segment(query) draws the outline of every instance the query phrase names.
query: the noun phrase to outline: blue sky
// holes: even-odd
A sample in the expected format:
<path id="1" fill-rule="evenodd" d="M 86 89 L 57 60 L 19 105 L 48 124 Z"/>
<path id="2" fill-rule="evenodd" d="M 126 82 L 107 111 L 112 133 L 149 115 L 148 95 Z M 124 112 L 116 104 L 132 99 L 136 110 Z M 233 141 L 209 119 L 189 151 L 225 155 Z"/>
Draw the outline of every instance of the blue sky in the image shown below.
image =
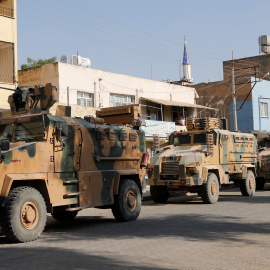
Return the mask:
<path id="1" fill-rule="evenodd" d="M 18 66 L 26 62 L 27 56 L 35 59 L 42 58 L 59 57 L 64 54 L 70 57 L 78 52 L 81 56 L 90 58 L 93 68 L 150 79 L 159 80 L 165 79 L 178 80 L 180 76 L 179 65 L 182 61 L 184 37 L 186 34 L 193 79 L 196 83 L 220 80 L 223 78 L 222 61 L 231 59 L 234 50 L 234 58 L 238 58 L 259 55 L 258 35 L 270 34 L 269 25 L 267 21 L 270 5 L 268 1 L 219 1 L 143 0 L 130 1 L 126 0 L 100 0 L 96 1 L 82 0 L 75 1 L 67 0 L 17 0 L 18 24 Z"/>

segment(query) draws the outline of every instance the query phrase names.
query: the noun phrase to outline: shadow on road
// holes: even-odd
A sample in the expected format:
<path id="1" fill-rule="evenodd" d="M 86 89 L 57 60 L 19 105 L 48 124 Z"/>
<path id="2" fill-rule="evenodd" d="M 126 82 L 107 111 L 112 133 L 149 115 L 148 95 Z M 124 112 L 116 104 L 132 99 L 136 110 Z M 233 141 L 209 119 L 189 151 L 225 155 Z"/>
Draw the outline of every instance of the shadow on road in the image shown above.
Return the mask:
<path id="1" fill-rule="evenodd" d="M 142 238 L 147 239 L 172 237 L 180 240 L 197 241 L 221 241 L 225 240 L 239 243 L 252 244 L 257 242 L 247 241 L 245 236 L 249 234 L 266 235 L 270 235 L 270 223 L 252 222 L 254 223 L 245 223 L 245 219 L 240 217 L 234 217 L 221 215 L 179 214 L 161 217 L 158 216 L 140 219 L 134 222 L 120 223 L 113 219 L 96 217 L 80 216 L 71 222 L 58 222 L 49 217 L 48 224 L 40 241 L 52 242 L 59 241 L 63 242 L 68 241 L 93 241 L 103 239 L 107 241 L 110 239 L 125 239 Z M 6 244 L 4 238 L 0 237 L 0 244 Z"/>
<path id="2" fill-rule="evenodd" d="M 115 253 L 103 255 L 105 256 L 90 254 L 80 253 L 71 249 L 50 248 L 34 247 L 35 248 L 27 247 L 22 248 L 13 246 L 15 247 L 3 248 L 0 249 L 0 254 L 1 260 L 0 269 L 18 270 L 19 269 L 44 269 L 48 270 L 55 269 L 78 269 L 82 270 L 97 269 L 129 269 L 148 270 L 153 269 L 151 266 L 140 265 L 139 261 L 136 265 L 128 261 L 123 261 L 111 258 L 109 256 L 118 257 Z M 165 269 L 156 267 L 154 269 Z"/>
<path id="3" fill-rule="evenodd" d="M 270 235 L 270 222 L 256 222 L 256 219 L 248 222 L 245 217 L 227 216 L 223 213 L 201 215 L 198 209 L 195 214 L 179 213 L 169 214 L 174 211 L 168 210 L 171 212 L 167 214 L 158 215 L 158 210 L 148 216 L 141 218 L 134 222 L 129 222 L 123 223 L 117 222 L 111 215 L 111 218 L 99 216 L 84 216 L 83 213 L 74 220 L 69 222 L 57 222 L 50 215 L 48 218 L 48 223 L 42 236 L 40 241 L 44 241 L 47 243 L 61 241 L 61 242 L 70 241 L 93 241 L 102 239 L 106 240 L 115 239 L 128 239 L 139 238 L 150 239 L 171 237 L 175 239 L 193 241 L 224 241 L 236 242 L 246 244 L 255 244 L 256 240 L 247 240 L 247 234 Z M 259 204 L 270 203 L 270 197 L 264 196 L 245 197 L 240 195 L 226 194 L 221 194 L 219 203 L 228 201 L 242 203 L 242 208 L 245 209 L 244 203 Z M 176 197 L 169 201 L 169 204 L 183 204 L 199 204 L 196 209 L 201 207 L 205 207 L 198 196 L 193 195 L 192 201 L 178 202 Z M 147 201 L 143 207 L 148 207 L 156 205 L 156 207 L 162 207 L 162 205 L 155 204 L 151 201 Z M 3 235 L 0 238 L 0 247 L 7 243 Z M 138 269 L 149 269 L 147 268 L 135 268 Z M 92 260 L 96 260 L 95 255 Z M 65 256 L 64 253 L 60 256 Z M 2 247 L 0 251 L 3 252 Z M 251 238 L 256 239 L 256 237 Z"/>

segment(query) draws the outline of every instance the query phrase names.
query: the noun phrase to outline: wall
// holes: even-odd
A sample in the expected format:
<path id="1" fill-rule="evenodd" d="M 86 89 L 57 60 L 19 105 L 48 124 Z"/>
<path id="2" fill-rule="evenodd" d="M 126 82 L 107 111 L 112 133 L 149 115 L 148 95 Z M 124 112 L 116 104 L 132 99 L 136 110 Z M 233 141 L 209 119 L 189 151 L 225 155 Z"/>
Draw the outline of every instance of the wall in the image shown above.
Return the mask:
<path id="1" fill-rule="evenodd" d="M 265 80 L 261 80 L 263 81 L 257 83 L 253 89 L 252 93 L 253 111 L 254 130 L 261 130 L 270 131 L 270 120 L 269 115 L 268 118 L 260 117 L 259 110 L 259 104 L 258 99 L 260 96 L 260 102 L 263 102 L 268 103 L 268 115 L 270 114 L 270 82 Z M 253 78 L 254 82 L 255 78 Z M 260 123 L 261 120 L 261 125 Z"/>
<path id="2" fill-rule="evenodd" d="M 245 102 L 240 111 L 237 111 L 237 120 L 238 130 L 242 132 L 247 132 L 253 130 L 254 130 L 253 121 L 253 101 L 251 100 L 249 100 Z M 230 130 L 233 131 L 234 131 L 233 111 L 233 107 L 232 103 L 229 104 L 230 118 Z M 237 104 L 236 108 L 239 109 L 241 106 L 243 102 L 241 101 L 242 102 L 237 102 Z"/>
<path id="3" fill-rule="evenodd" d="M 270 69 L 270 54 L 265 55 L 265 54 L 256 56 L 237 59 L 226 61 L 223 62 L 223 68 L 224 80 L 231 79 L 232 67 L 234 67 L 236 80 L 235 78 L 235 80 L 236 84 L 240 83 L 244 83 L 248 81 L 249 81 L 250 77 L 254 77 L 256 73 L 256 78 L 264 78 L 269 80 L 270 79 L 270 75 L 266 76 L 266 74 Z"/>
<path id="4" fill-rule="evenodd" d="M 67 88 L 69 88 L 69 103 L 72 107 L 72 116 L 95 115 L 95 111 L 101 107 L 110 107 L 110 93 L 113 93 L 134 96 L 135 103 L 140 102 L 140 97 L 180 101 L 194 104 L 195 89 L 189 87 L 181 86 L 150 80 L 99 70 L 61 63 L 54 63 L 35 68 L 19 71 L 19 85 L 24 86 L 33 86 L 36 84 L 40 84 L 44 85 L 49 82 L 56 86 L 59 90 L 59 102 L 63 104 L 67 104 L 68 98 Z M 87 107 L 77 106 L 77 91 L 85 92 L 94 94 L 94 107 Z M 164 106 L 164 120 L 168 121 L 172 121 L 171 110 L 173 108 Z M 54 107 L 52 111 L 56 110 Z"/>
<path id="5" fill-rule="evenodd" d="M 23 86 L 46 85 L 46 83 L 51 83 L 59 89 L 59 78 L 58 67 L 58 63 L 52 63 L 54 64 L 50 64 L 42 66 L 18 71 L 19 85 Z"/>
<path id="6" fill-rule="evenodd" d="M 18 70 L 17 63 L 17 13 L 16 15 L 17 5 L 16 0 L 9 0 L 4 4 L 8 6 L 14 7 L 14 18 L 7 17 L 0 15 L 0 41 L 8 42 L 14 44 L 14 75 L 15 81 L 14 83 L 0 82 L 0 87 L 2 87 L 14 89 L 16 88 L 16 81 L 18 80 L 17 73 L 17 68 Z M 9 109 L 9 105 L 7 101 L 8 96 L 12 93 L 8 90 L 0 89 L 0 97 L 1 95 L 0 104 L 0 110 L 5 109 L 3 110 Z"/>
<path id="7" fill-rule="evenodd" d="M 207 83 L 201 83 L 194 86 L 199 96 L 197 103 L 200 105 L 211 107 L 219 109 L 217 112 L 213 111 L 209 111 L 203 110 L 198 109 L 198 115 L 202 117 L 209 116 L 222 118 L 224 117 L 228 119 L 230 128 L 231 124 L 231 120 L 230 122 L 231 116 L 230 105 L 232 102 L 232 82 L 230 78 L 226 80 Z M 251 82 L 246 82 L 248 83 L 237 85 L 235 86 L 236 90 L 236 101 L 241 103 L 245 99 L 249 92 L 251 88 Z M 250 95 L 246 100 L 251 100 L 253 95 Z"/>
<path id="8" fill-rule="evenodd" d="M 87 68 L 61 63 L 59 63 L 59 73 L 60 77 L 59 81 L 60 91 L 60 102 L 66 102 L 67 98 L 67 87 L 69 87 L 70 95 L 69 93 L 70 100 L 70 104 L 77 104 L 77 91 L 83 91 L 92 93 L 96 93 L 95 98 L 95 102 L 96 106 L 106 107 L 110 106 L 109 101 L 110 93 L 122 94 L 127 95 L 131 95 L 135 97 L 135 104 L 140 97 L 160 99 L 170 100 L 170 94 L 172 99 L 172 100 L 181 101 L 194 104 L 195 89 L 183 86 L 174 85 L 166 83 L 119 74 L 95 69 Z"/>

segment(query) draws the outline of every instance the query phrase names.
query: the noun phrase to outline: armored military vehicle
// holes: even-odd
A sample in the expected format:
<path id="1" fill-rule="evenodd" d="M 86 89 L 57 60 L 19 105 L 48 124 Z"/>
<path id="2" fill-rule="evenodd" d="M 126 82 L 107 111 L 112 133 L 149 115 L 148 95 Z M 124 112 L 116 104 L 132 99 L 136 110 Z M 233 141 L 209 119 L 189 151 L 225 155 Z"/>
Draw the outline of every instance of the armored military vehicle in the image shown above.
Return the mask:
<path id="1" fill-rule="evenodd" d="M 257 157 L 256 159 L 256 147 L 257 143 L 254 135 L 228 131 L 220 129 L 219 119 L 207 118 L 188 119 L 187 127 L 188 131 L 184 132 L 175 132 L 170 135 L 169 141 L 169 145 L 161 149 L 157 155 L 151 158 L 148 167 L 148 181 L 152 198 L 156 203 L 165 203 L 169 197 L 170 193 L 183 192 L 197 192 L 201 197 L 203 202 L 210 204 L 217 202 L 221 185 L 226 184 L 235 183 L 239 184 L 242 195 L 247 196 L 253 196 L 256 186 L 255 178 Z"/>
<path id="2" fill-rule="evenodd" d="M 46 223 L 47 213 L 51 213 L 54 218 L 60 221 L 73 219 L 81 209 L 92 207 L 111 208 L 115 218 L 120 221 L 132 221 L 138 218 L 141 207 L 142 189 L 141 184 L 143 180 L 148 157 L 145 153 L 145 147 L 144 132 L 136 128 L 124 126 L 104 125 L 102 119 L 97 119 L 93 117 L 79 118 L 72 118 L 70 107 L 58 105 L 55 116 L 48 113 L 48 109 L 58 100 L 58 90 L 49 83 L 44 87 L 37 87 L 32 88 L 20 87 L 9 98 L 12 116 L 0 117 L 0 219 L 2 230 L 8 239 L 15 242 L 26 242 L 36 239 L 42 233 Z"/>
<path id="3" fill-rule="evenodd" d="M 256 184 L 256 189 L 259 190 L 263 190 L 264 186 L 266 182 L 270 182 L 270 137 L 268 136 L 261 140 L 258 152 L 258 162 Z"/>

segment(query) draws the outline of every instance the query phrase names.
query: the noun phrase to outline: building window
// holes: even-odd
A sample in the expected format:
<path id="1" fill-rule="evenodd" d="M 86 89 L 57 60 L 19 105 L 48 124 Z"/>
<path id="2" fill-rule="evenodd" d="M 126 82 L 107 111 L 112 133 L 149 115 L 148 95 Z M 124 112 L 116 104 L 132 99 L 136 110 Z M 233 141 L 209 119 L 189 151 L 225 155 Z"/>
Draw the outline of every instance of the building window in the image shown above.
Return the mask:
<path id="1" fill-rule="evenodd" d="M 261 108 L 261 117 L 267 117 L 268 119 L 268 103 L 261 102 L 260 104 Z"/>
<path id="2" fill-rule="evenodd" d="M 148 120 L 157 120 L 162 121 L 161 110 L 161 106 L 163 105 L 159 104 L 153 102 L 147 101 L 145 107 L 146 105 L 146 110 L 147 116 L 146 116 Z"/>
<path id="3" fill-rule="evenodd" d="M 115 94 L 110 94 L 110 107 L 122 106 L 127 105 L 134 104 L 134 96 L 123 95 Z"/>
<path id="4" fill-rule="evenodd" d="M 77 95 L 77 105 L 83 106 L 86 107 L 94 107 L 94 95 L 90 93 L 80 92 L 78 90 Z"/>
<path id="5" fill-rule="evenodd" d="M 12 17 L 13 19 L 14 15 L 14 10 L 13 6 L 14 6 L 13 0 L 9 0 L 5 1 L 0 0 L 0 15 L 10 17 Z"/>

